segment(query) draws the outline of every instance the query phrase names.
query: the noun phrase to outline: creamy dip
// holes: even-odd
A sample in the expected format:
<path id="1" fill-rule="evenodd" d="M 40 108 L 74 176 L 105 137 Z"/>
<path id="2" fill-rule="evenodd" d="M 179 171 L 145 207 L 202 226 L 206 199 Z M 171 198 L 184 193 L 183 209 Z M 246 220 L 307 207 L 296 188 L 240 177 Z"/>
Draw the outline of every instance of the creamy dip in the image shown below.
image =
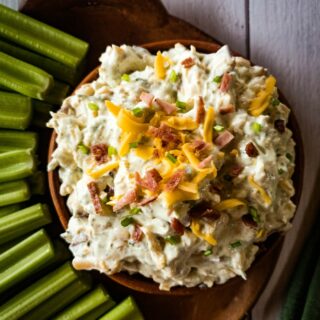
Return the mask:
<path id="1" fill-rule="evenodd" d="M 203 54 L 178 44 L 174 48 L 153 55 L 143 48 L 132 46 L 109 46 L 102 55 L 98 79 L 79 88 L 73 96 L 67 98 L 58 112 L 53 113 L 48 125 L 57 132 L 56 146 L 48 170 L 58 168 L 61 181 L 60 194 L 68 197 L 67 204 L 72 215 L 63 238 L 67 241 L 74 256 L 73 264 L 76 269 L 95 269 L 110 275 L 122 271 L 141 274 L 158 282 L 161 290 L 168 290 L 172 287 L 220 284 L 237 275 L 246 278 L 245 271 L 250 267 L 258 250 L 257 243 L 262 242 L 273 232 L 287 230 L 296 207 L 290 199 L 295 194 L 291 178 L 294 168 L 295 154 L 291 131 L 286 127 L 289 110 L 278 98 L 275 78 L 260 66 L 252 66 L 244 58 L 232 56 L 227 46 L 212 54 Z"/>

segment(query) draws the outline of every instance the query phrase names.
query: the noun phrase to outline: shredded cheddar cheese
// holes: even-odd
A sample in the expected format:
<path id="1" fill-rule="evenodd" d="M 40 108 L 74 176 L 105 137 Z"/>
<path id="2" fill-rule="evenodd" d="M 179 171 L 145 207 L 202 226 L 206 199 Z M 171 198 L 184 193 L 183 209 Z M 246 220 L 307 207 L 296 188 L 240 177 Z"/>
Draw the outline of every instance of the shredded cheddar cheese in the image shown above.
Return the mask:
<path id="1" fill-rule="evenodd" d="M 121 137 L 121 142 L 120 147 L 118 152 L 119 152 L 120 157 L 122 157 L 126 155 L 129 152 L 130 148 L 130 143 L 137 140 L 137 134 L 130 132 L 123 132 L 122 136 Z"/>
<path id="2" fill-rule="evenodd" d="M 198 200 L 200 197 L 198 193 L 193 193 L 187 192 L 177 189 L 174 190 L 169 192 L 163 192 L 165 200 L 166 200 L 168 207 L 172 207 L 175 203 L 185 201 L 194 200 Z"/>
<path id="3" fill-rule="evenodd" d="M 255 182 L 253 176 L 249 176 L 248 179 L 249 184 L 258 191 L 264 201 L 266 205 L 270 205 L 272 201 L 270 197 L 267 193 L 260 185 Z"/>
<path id="4" fill-rule="evenodd" d="M 144 132 L 148 129 L 148 125 L 137 121 L 134 121 L 127 110 L 123 109 L 121 109 L 118 114 L 117 119 L 117 123 L 120 128 L 124 131 L 125 131 L 138 134 Z"/>
<path id="5" fill-rule="evenodd" d="M 164 64 L 165 63 L 165 59 L 161 53 L 162 52 L 158 51 L 156 57 L 155 56 L 154 66 L 155 74 L 158 79 L 164 79 L 166 75 L 166 72 Z"/>
<path id="6" fill-rule="evenodd" d="M 164 121 L 167 125 L 178 130 L 190 130 L 190 131 L 194 130 L 198 128 L 198 124 L 191 118 L 187 117 L 181 118 L 183 117 L 173 116 L 171 117 L 167 117 L 166 121 Z"/>
<path id="7" fill-rule="evenodd" d="M 204 122 L 204 127 L 203 131 L 204 141 L 208 143 L 212 143 L 213 129 L 213 127 L 215 119 L 215 114 L 214 109 L 211 105 L 207 110 Z"/>
<path id="8" fill-rule="evenodd" d="M 91 178 L 96 179 L 100 178 L 100 177 L 109 172 L 119 167 L 119 161 L 114 161 L 102 165 L 96 168 L 93 168 L 87 169 L 86 174 L 90 176 Z"/>
<path id="9" fill-rule="evenodd" d="M 217 242 L 215 238 L 212 235 L 201 232 L 200 224 L 194 220 L 191 223 L 190 228 L 194 235 L 203 240 L 204 240 L 210 244 L 214 246 L 218 243 Z"/>
<path id="10" fill-rule="evenodd" d="M 108 100 L 106 100 L 105 103 L 106 106 L 109 111 L 116 117 L 117 117 L 119 112 L 120 112 L 121 108 L 120 106 L 115 105 L 115 104 Z"/>
<path id="11" fill-rule="evenodd" d="M 221 211 L 229 209 L 240 206 L 246 206 L 246 203 L 243 201 L 238 199 L 232 198 L 230 198 L 222 201 L 213 207 L 217 210 L 220 211 Z"/>
<path id="12" fill-rule="evenodd" d="M 135 152 L 136 156 L 137 156 L 144 160 L 148 160 L 151 159 L 152 156 L 154 151 L 154 148 L 149 146 L 137 146 L 139 147 L 135 149 Z"/>

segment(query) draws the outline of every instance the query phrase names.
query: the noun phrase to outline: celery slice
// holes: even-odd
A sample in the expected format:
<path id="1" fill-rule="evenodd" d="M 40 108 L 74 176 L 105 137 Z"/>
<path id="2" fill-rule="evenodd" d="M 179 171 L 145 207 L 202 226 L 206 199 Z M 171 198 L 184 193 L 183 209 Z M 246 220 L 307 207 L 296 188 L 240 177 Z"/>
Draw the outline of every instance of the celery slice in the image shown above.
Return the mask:
<path id="1" fill-rule="evenodd" d="M 33 117 L 31 123 L 33 125 L 42 128 L 46 128 L 46 125 L 50 118 L 51 118 L 50 113 L 53 109 L 52 105 L 49 104 L 45 102 L 37 100 L 32 100 L 33 112 Z"/>
<path id="2" fill-rule="evenodd" d="M 127 298 L 110 311 L 99 319 L 100 320 L 142 320 L 144 319 L 134 300 L 130 295 L 128 298 Z"/>
<path id="3" fill-rule="evenodd" d="M 79 277 L 78 273 L 71 267 L 70 263 L 65 263 L 65 264 L 42 278 L 19 293 L 8 301 L 0 306 L 0 310 L 1 320 L 13 320 L 23 318 L 23 316 L 36 307 L 69 285 Z"/>
<path id="4" fill-rule="evenodd" d="M 25 180 L 17 180 L 19 181 L 15 181 L 3 183 L 0 184 L 0 207 L 25 201 L 29 199 L 31 195 L 30 191 L 29 186 Z"/>
<path id="5" fill-rule="evenodd" d="M 0 244 L 2 244 L 27 233 L 37 229 L 51 222 L 51 218 L 47 204 L 41 204 L 39 203 L 32 206 L 23 209 L 0 218 Z"/>
<path id="6" fill-rule="evenodd" d="M 94 289 L 65 309 L 60 313 L 53 318 L 53 320 L 72 320 L 81 319 L 87 314 L 103 304 L 109 302 L 111 298 L 106 291 L 103 286 L 99 285 Z"/>
<path id="7" fill-rule="evenodd" d="M 53 77 L 49 74 L 42 70 L 38 68 L 1 52 L 0 53 L 0 84 L 7 88 L 20 93 L 29 97 L 35 98 L 40 100 L 44 100 L 47 94 L 53 86 Z M 0 6 L 0 12 L 1 10 L 1 4 Z M 1 27 L 1 21 L 0 24 Z"/>
<path id="8" fill-rule="evenodd" d="M 22 207 L 21 203 L 17 203 L 15 204 L 14 204 L 6 206 L 0 208 L 0 218 L 5 216 L 9 214 L 17 211 L 21 209 Z"/>
<path id="9" fill-rule="evenodd" d="M 34 173 L 36 165 L 34 157 L 30 149 L 20 150 L 4 152 L 0 154 L 0 182 L 6 182 L 19 179 L 22 179 L 29 176 Z"/>
<path id="10" fill-rule="evenodd" d="M 85 56 L 89 47 L 88 43 L 34 19 L 23 14 L 15 11 L 0 4 L 0 36 L 6 39 L 53 59 L 73 68 L 77 67 L 81 62 Z"/>
<path id="11" fill-rule="evenodd" d="M 95 320 L 102 316 L 103 315 L 108 311 L 114 307 L 116 303 L 111 299 L 97 307 L 88 313 L 81 317 L 81 320 Z"/>
<path id="12" fill-rule="evenodd" d="M 0 283 L 0 294 L 17 283 L 40 270 L 53 260 L 54 256 L 54 250 L 50 240 L 45 231 L 41 229 L 24 240 L 11 248 L 0 255 L 0 270 L 1 274 Z"/>
<path id="13" fill-rule="evenodd" d="M 15 151 L 13 150 L 22 149 L 30 149 L 33 151 L 37 148 L 38 142 L 38 137 L 37 133 L 33 132 L 24 131 L 24 132 L 20 131 L 10 130 L 0 130 L 0 152 Z"/>
<path id="14" fill-rule="evenodd" d="M 21 95 L 16 93 L 4 92 L 0 92 L 0 128 L 17 129 L 22 130 L 26 129 L 29 125 L 32 117 L 32 102 L 30 98 Z"/>

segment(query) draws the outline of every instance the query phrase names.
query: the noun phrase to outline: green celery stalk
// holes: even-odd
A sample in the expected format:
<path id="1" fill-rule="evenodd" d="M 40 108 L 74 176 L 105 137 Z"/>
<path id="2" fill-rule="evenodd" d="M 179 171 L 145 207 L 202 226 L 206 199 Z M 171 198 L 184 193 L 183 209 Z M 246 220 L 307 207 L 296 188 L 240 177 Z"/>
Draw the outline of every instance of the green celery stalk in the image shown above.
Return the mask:
<path id="1" fill-rule="evenodd" d="M 11 151 L 0 153 L 0 182 L 5 182 L 25 178 L 33 174 L 35 170 L 36 164 L 34 157 L 31 150 L 27 149 L 21 150 Z"/>
<path id="2" fill-rule="evenodd" d="M 29 49 L 60 62 L 65 65 L 75 68 L 79 65 L 86 55 L 89 45 L 85 42 L 79 39 L 50 26 L 25 15 L 21 13 L 0 5 L 0 36 L 6 39 Z"/>
<path id="3" fill-rule="evenodd" d="M 35 230 L 51 222 L 51 218 L 47 204 L 41 204 L 39 203 L 23 209 L 0 218 L 0 244 L 7 242 L 34 230 Z"/>
<path id="4" fill-rule="evenodd" d="M 36 171 L 34 174 L 27 178 L 27 181 L 30 187 L 31 193 L 34 195 L 45 195 L 47 187 L 46 180 L 46 175 L 44 172 L 40 171 Z"/>
<path id="5" fill-rule="evenodd" d="M 81 320 L 96 320 L 108 311 L 115 306 L 116 303 L 111 299 L 94 309 L 90 312 L 81 317 Z"/>
<path id="6" fill-rule="evenodd" d="M 0 94 L 0 128 L 16 129 L 21 130 L 26 129 L 29 125 L 32 118 L 32 102 L 30 98 L 16 93 L 5 92 L 1 91 Z"/>
<path id="7" fill-rule="evenodd" d="M 22 207 L 21 203 L 16 203 L 11 205 L 5 206 L 0 208 L 0 218 L 5 216 L 9 214 L 17 211 L 21 209 L 22 209 Z"/>
<path id="8" fill-rule="evenodd" d="M 66 66 L 59 62 L 51 59 L 39 54 L 27 50 L 10 43 L 4 41 L 0 39 L 0 51 L 1 51 L 11 56 L 31 64 L 44 70 L 50 74 L 54 77 L 62 81 L 64 81 L 72 85 L 76 84 L 80 74 L 79 75 L 78 69 Z"/>
<path id="9" fill-rule="evenodd" d="M 67 286 L 50 298 L 45 301 L 37 307 L 30 311 L 28 314 L 24 315 L 23 320 L 42 320 L 51 319 L 54 314 L 60 311 L 73 302 L 79 297 L 90 290 L 92 285 L 90 276 L 87 273 L 85 277 L 80 277 Z"/>
<path id="10" fill-rule="evenodd" d="M 18 181 L 13 181 L 0 184 L 0 207 L 6 206 L 8 205 L 17 203 L 29 200 L 29 199 L 31 195 L 28 183 L 24 180 L 16 180 Z"/>
<path id="11" fill-rule="evenodd" d="M 0 130 L 0 152 L 14 151 L 18 149 L 30 149 L 34 152 L 38 145 L 38 137 L 37 133 L 33 132 L 24 131 L 6 130 Z"/>
<path id="12" fill-rule="evenodd" d="M 124 300 L 114 308 L 106 314 L 100 318 L 98 319 L 101 320 L 142 320 L 144 319 L 134 300 L 130 295 L 129 297 Z"/>
<path id="13" fill-rule="evenodd" d="M 0 281 L 0 293 L 1 293 L 31 275 L 34 274 L 48 264 L 54 257 L 54 250 L 50 240 L 45 231 L 41 229 L 0 255 L 0 270 L 1 274 Z"/>
<path id="14" fill-rule="evenodd" d="M 99 285 L 94 289 L 69 306 L 60 313 L 52 318 L 55 320 L 74 320 L 81 319 L 87 314 L 103 304 L 108 302 L 111 298 L 103 287 L 103 286 Z"/>
<path id="15" fill-rule="evenodd" d="M 46 125 L 50 118 L 51 118 L 50 113 L 52 111 L 54 111 L 52 105 L 49 104 L 42 101 L 37 100 L 33 100 L 32 102 L 33 110 L 33 115 L 34 113 L 31 123 L 33 125 L 42 128 L 46 128 Z"/>
<path id="16" fill-rule="evenodd" d="M 22 291 L 12 298 L 0 306 L 0 320 L 13 320 L 23 318 L 24 315 L 45 301 L 53 296 L 76 280 L 79 276 L 69 263 L 65 263 L 65 264 L 42 278 Z"/>
<path id="17" fill-rule="evenodd" d="M 60 105 L 62 102 L 66 97 L 70 90 L 70 86 L 65 83 L 55 80 L 54 83 L 53 87 L 50 90 L 44 100 L 49 103 L 55 105 Z"/>
<path id="18" fill-rule="evenodd" d="M 49 74 L 42 70 L 36 67 L 22 61 L 14 58 L 0 51 L 0 84 L 7 88 L 20 93 L 29 97 L 35 98 L 40 100 L 44 100 L 47 94 L 53 86 L 53 77 Z M 0 13 L 1 11 L 1 4 L 0 6 Z M 0 30 L 1 28 L 1 22 L 0 23 Z"/>

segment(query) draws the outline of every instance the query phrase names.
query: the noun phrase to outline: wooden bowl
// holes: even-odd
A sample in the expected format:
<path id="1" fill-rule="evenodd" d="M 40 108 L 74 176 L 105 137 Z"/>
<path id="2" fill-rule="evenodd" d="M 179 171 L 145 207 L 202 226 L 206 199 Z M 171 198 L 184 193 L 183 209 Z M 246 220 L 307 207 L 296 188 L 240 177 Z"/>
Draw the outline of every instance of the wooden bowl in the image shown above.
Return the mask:
<path id="1" fill-rule="evenodd" d="M 211 288 L 202 289 L 198 287 L 191 288 L 181 287 L 174 288 L 169 291 L 160 291 L 157 283 L 140 275 L 130 275 L 123 272 L 109 276 L 114 282 L 110 285 L 115 287 L 115 291 L 123 291 L 121 286 L 126 287 L 125 293 L 133 294 L 140 304 L 147 319 L 195 319 L 241 319 L 245 313 L 252 307 L 268 280 L 273 270 L 283 242 L 283 235 L 278 233 L 272 235 L 260 246 L 260 250 L 253 264 L 247 272 L 249 278 L 245 281 L 239 277 L 231 279 L 222 285 L 216 285 Z M 289 126 L 293 132 L 293 137 L 296 142 L 296 168 L 293 178 L 296 193 L 292 200 L 298 205 L 302 188 L 304 160 L 302 142 L 299 127 L 292 111 L 289 120 Z M 70 214 L 66 204 L 66 199 L 59 194 L 60 183 L 57 169 L 48 173 L 49 187 L 54 206 L 62 226 L 66 230 Z M 221 46 L 217 43 L 192 40 L 170 40 L 150 43 L 141 46 L 154 53 L 159 50 L 166 50 L 174 46 L 178 42 L 187 46 L 194 45 L 198 51 L 206 53 L 216 52 Z M 94 80 L 98 77 L 98 66 L 82 80 L 78 87 Z M 49 162 L 56 145 L 56 133 L 52 131 L 48 154 Z M 287 101 L 280 91 L 280 100 L 288 105 Z"/>

